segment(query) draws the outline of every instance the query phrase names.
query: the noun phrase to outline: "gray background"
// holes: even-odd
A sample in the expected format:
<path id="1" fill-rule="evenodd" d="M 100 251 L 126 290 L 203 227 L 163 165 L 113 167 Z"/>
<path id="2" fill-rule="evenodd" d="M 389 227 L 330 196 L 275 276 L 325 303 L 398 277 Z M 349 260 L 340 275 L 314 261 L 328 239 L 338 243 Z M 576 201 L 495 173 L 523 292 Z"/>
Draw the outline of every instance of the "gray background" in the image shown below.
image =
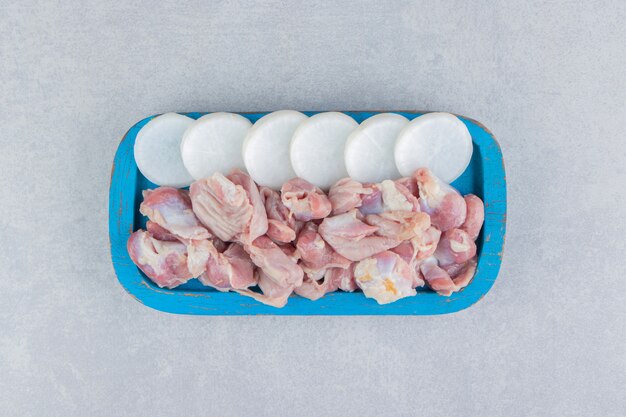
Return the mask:
<path id="1" fill-rule="evenodd" d="M 46 2 L 38 4 L 0 0 L 0 248 L 0 416 L 301 415 L 626 416 L 626 310 L 624 291 L 626 275 L 626 152 L 625 137 L 626 1 L 494 2 L 475 6 L 463 1 L 271 2 L 164 3 L 123 6 L 117 3 Z M 508 232 L 503 266 L 497 284 L 483 301 L 461 313 L 438 317 L 191 317 L 158 313 L 135 302 L 119 285 L 110 262 L 107 221 L 109 175 L 116 146 L 128 127 L 145 116 L 168 111 L 269 110 L 278 109 L 430 109 L 459 113 L 481 120 L 499 138 L 506 161 L 509 198 Z"/>

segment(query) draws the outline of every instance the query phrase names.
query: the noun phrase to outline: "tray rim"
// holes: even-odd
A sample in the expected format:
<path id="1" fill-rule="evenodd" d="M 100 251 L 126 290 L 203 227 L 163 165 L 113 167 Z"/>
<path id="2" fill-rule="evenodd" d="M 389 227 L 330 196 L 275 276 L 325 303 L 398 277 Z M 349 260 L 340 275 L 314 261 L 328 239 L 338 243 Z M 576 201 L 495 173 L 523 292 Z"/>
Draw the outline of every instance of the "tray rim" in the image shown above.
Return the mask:
<path id="1" fill-rule="evenodd" d="M 506 177 L 501 148 L 493 133 L 482 123 L 469 117 L 456 114 L 468 127 L 475 145 L 479 146 L 482 156 L 482 165 L 487 164 L 496 176 L 489 180 L 493 182 L 489 188 L 485 185 L 487 178 L 485 173 L 482 178 L 486 208 L 485 223 L 485 233 L 489 233 L 484 241 L 476 277 L 466 289 L 449 297 L 441 297 L 431 292 L 418 292 L 418 296 L 381 306 L 357 293 L 332 293 L 315 302 L 295 298 L 285 307 L 281 309 L 265 306 L 255 301 L 234 293 L 180 291 L 160 288 L 145 279 L 130 259 L 126 250 L 126 241 L 133 228 L 133 222 L 122 224 L 121 220 L 125 217 L 123 208 L 130 205 L 132 213 L 130 218 L 134 220 L 135 186 L 138 171 L 132 153 L 123 148 L 132 137 L 133 144 L 137 133 L 144 124 L 160 114 L 155 114 L 136 122 L 123 136 L 116 151 L 111 172 L 109 188 L 109 242 L 112 261 L 118 280 L 127 293 L 137 301 L 156 310 L 176 314 L 205 315 L 429 315 L 448 314 L 464 310 L 481 300 L 490 290 L 497 278 L 502 260 L 506 231 Z M 413 110 L 323 110 L 328 111 L 338 111 L 349 114 L 374 114 L 388 112 L 418 116 L 435 111 Z M 359 297 L 357 311 L 352 311 L 354 303 L 349 304 L 347 309 L 337 309 L 333 300 L 339 296 L 345 298 Z M 124 180 L 123 174 L 124 164 L 134 166 L 134 172 L 128 172 L 130 181 L 118 191 L 116 180 Z M 177 112 L 195 119 L 211 112 Z M 244 115 L 265 115 L 271 111 L 233 112 Z M 417 306 L 406 305 L 406 300 L 423 299 L 424 303 Z M 477 144 L 474 133 L 487 143 Z M 324 111 L 302 111 L 309 115 Z M 295 300 L 299 300 L 299 308 L 292 308 Z M 225 300 L 224 296 L 236 297 Z"/>

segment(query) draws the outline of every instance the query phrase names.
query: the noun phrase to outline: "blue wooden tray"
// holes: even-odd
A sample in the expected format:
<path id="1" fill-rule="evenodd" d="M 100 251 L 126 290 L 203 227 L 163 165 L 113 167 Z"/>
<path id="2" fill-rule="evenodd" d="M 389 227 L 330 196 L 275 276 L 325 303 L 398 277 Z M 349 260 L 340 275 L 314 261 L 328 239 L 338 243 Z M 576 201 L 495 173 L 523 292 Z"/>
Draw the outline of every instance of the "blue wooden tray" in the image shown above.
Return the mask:
<path id="1" fill-rule="evenodd" d="M 479 259 L 476 275 L 470 285 L 460 292 L 448 297 L 442 297 L 427 289 L 418 289 L 417 295 L 383 306 L 377 304 L 374 300 L 365 298 L 361 292 L 350 293 L 338 292 L 329 294 L 317 301 L 311 301 L 297 296 L 291 297 L 287 305 L 281 309 L 266 306 L 250 298 L 234 293 L 223 293 L 204 286 L 195 279 L 172 290 L 160 288 L 151 282 L 131 261 L 126 248 L 127 239 L 132 232 L 145 226 L 146 219 L 139 213 L 139 205 L 142 200 L 141 190 L 157 187 L 139 172 L 134 159 L 133 148 L 137 133 L 153 116 L 138 122 L 126 133 L 117 150 L 111 176 L 109 203 L 109 227 L 112 261 L 120 283 L 133 298 L 149 307 L 170 313 L 204 315 L 251 315 L 262 314 L 285 315 L 430 315 L 452 313 L 466 308 L 477 302 L 489 291 L 497 277 L 502 258 L 506 221 L 506 183 L 504 166 L 500 147 L 491 133 L 478 122 L 464 117 L 460 117 L 469 129 L 474 143 L 474 154 L 468 169 L 452 184 L 463 194 L 474 193 L 485 201 L 485 223 L 477 242 Z M 379 112 L 356 111 L 345 113 L 360 122 Z M 267 113 L 241 113 L 253 123 Z M 425 112 L 399 111 L 402 116 L 413 119 Z M 190 117 L 196 119 L 207 113 L 186 113 Z M 309 116 L 318 112 L 304 112 Z"/>

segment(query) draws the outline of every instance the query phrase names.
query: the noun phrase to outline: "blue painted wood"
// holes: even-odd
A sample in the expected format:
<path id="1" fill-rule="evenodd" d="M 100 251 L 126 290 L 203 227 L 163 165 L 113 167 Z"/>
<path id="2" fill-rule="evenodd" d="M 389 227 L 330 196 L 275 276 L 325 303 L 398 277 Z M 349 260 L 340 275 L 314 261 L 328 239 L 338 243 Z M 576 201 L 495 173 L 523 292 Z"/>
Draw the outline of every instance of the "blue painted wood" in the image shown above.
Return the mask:
<path id="1" fill-rule="evenodd" d="M 384 306 L 378 305 L 374 300 L 365 298 L 361 292 L 350 293 L 338 292 L 329 294 L 317 301 L 311 301 L 297 296 L 290 298 L 288 305 L 281 309 L 270 307 L 235 293 L 222 293 L 202 285 L 195 279 L 184 285 L 171 290 L 158 288 L 132 263 L 126 248 L 127 239 L 133 231 L 145 226 L 145 220 L 138 211 L 142 189 L 155 188 L 138 170 L 133 155 L 133 148 L 137 133 L 153 116 L 136 123 L 122 139 L 115 157 L 111 178 L 109 202 L 109 227 L 112 261 L 120 283 L 133 298 L 149 307 L 170 313 L 204 315 L 253 315 L 260 314 L 283 315 L 430 315 L 451 313 L 467 308 L 481 299 L 489 291 L 497 277 L 501 263 L 505 236 L 506 216 L 506 177 L 501 150 L 493 135 L 481 124 L 468 118 L 460 117 L 470 131 L 474 145 L 474 154 L 469 167 L 453 184 L 462 194 L 473 193 L 482 198 L 485 203 L 485 223 L 477 242 L 479 258 L 476 275 L 470 285 L 460 292 L 448 297 L 442 297 L 427 289 L 418 290 L 417 296 L 406 298 Z M 359 123 L 379 112 L 346 112 Z M 253 123 L 267 113 L 241 113 Z M 400 111 L 396 113 L 412 119 L 424 113 Z M 186 113 L 188 117 L 197 118 L 207 113 Z M 318 112 L 304 112 L 310 116 Z"/>

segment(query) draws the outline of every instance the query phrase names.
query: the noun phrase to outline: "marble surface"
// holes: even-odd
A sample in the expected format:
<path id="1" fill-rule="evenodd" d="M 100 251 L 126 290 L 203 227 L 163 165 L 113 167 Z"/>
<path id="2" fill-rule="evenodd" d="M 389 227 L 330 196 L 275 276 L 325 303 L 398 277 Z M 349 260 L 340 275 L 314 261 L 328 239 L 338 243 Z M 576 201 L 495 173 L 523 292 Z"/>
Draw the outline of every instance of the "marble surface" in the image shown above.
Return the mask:
<path id="1" fill-rule="evenodd" d="M 218 415 L 223 416 L 413 416 L 626 416 L 626 305 L 623 286 L 626 275 L 626 143 L 625 139 L 626 3 L 621 1 L 490 2 L 475 6 L 463 1 L 261 2 L 141 2 L 134 6 L 121 6 L 121 2 L 17 2 L 0 0 L 0 242 L 0 416 Z M 116 146 L 128 127 L 145 116 L 168 111 L 269 110 L 278 109 L 429 109 L 460 113 L 482 121 L 499 138 L 507 166 L 509 203 L 507 243 L 500 278 L 486 298 L 469 310 L 441 317 L 196 317 L 168 315 L 144 307 L 127 295 L 117 282 L 109 257 L 107 211 L 109 174 Z"/>

